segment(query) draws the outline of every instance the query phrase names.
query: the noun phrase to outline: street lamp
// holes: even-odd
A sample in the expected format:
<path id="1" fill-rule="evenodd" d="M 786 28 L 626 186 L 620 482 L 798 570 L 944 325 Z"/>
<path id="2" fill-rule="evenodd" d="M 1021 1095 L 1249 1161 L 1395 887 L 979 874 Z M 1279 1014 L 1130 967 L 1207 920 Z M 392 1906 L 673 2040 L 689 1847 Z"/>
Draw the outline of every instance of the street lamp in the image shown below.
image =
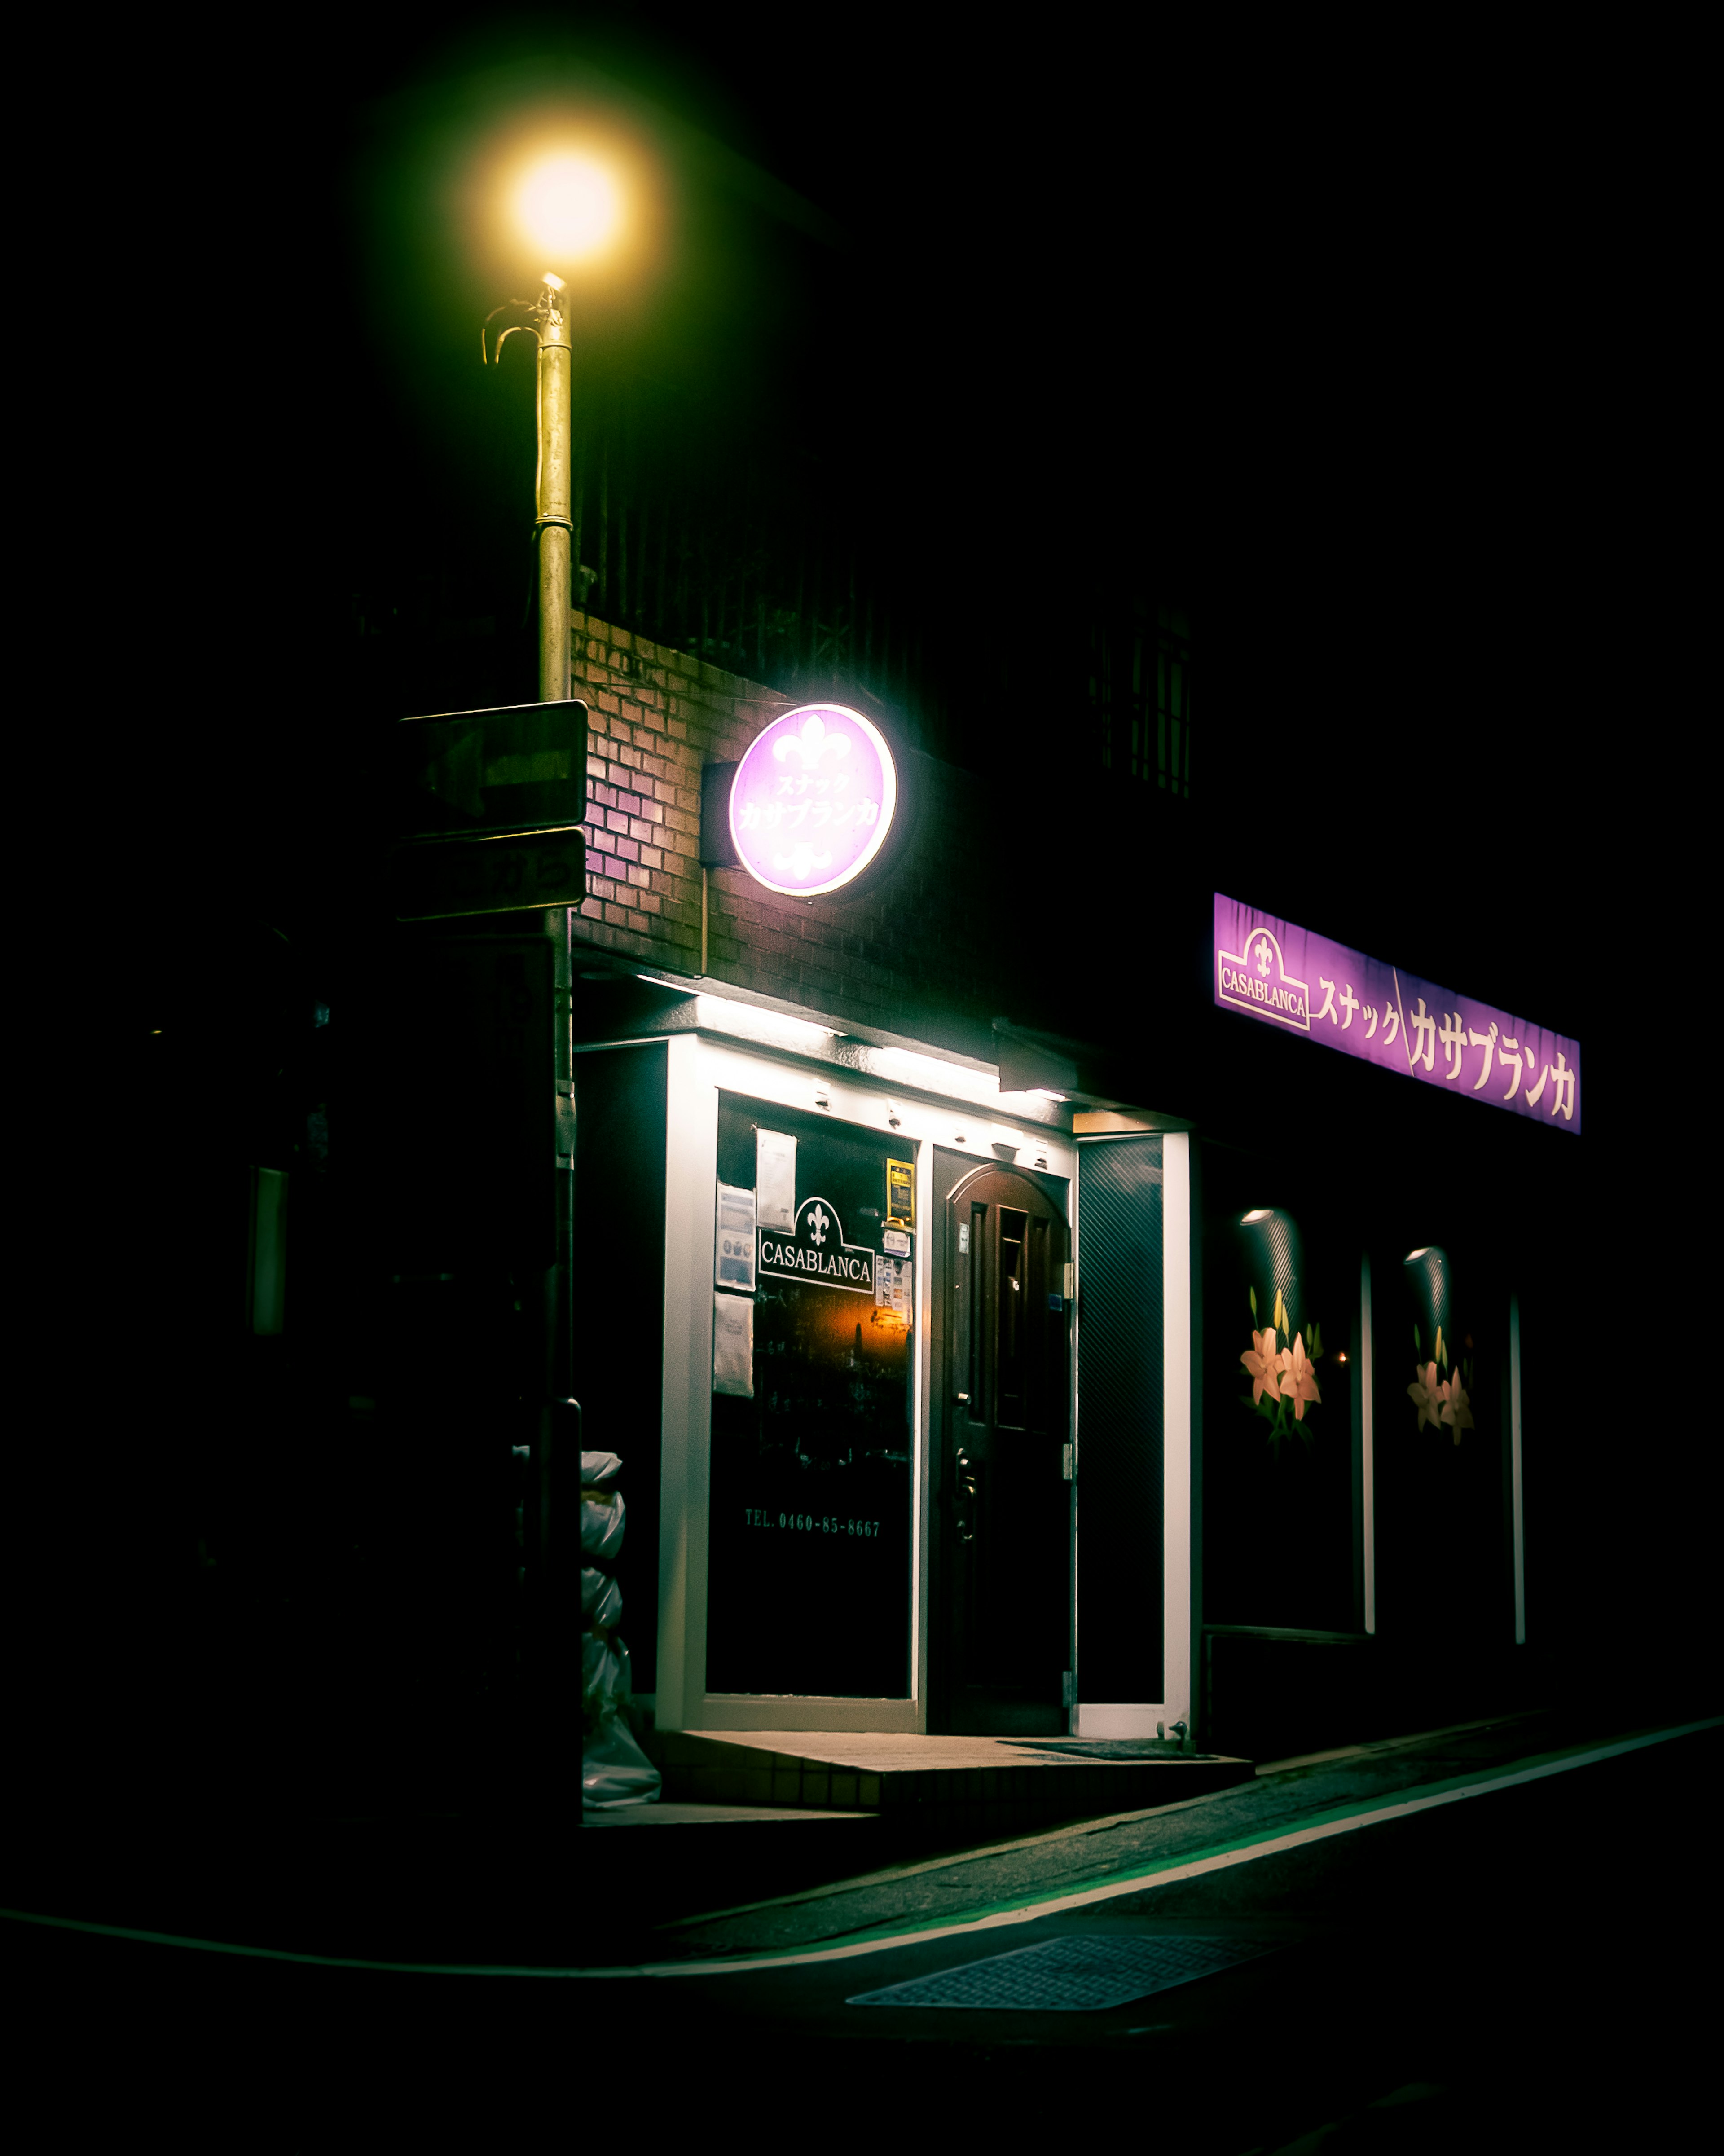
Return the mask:
<path id="1" fill-rule="evenodd" d="M 572 383 L 566 280 L 555 270 L 546 270 L 535 300 L 507 301 L 491 311 L 481 335 L 482 359 L 500 359 L 502 346 L 516 330 L 533 329 L 537 339 L 537 458 L 534 528 L 537 544 L 539 590 L 539 701 L 559 702 L 571 695 L 570 615 L 572 578 Z M 622 203 L 616 184 L 605 167 L 578 152 L 560 151 L 542 158 L 520 179 L 513 200 L 516 222 L 538 249 L 568 266 L 604 252 L 621 223 Z M 501 331 L 492 352 L 486 336 L 491 321 L 512 309 L 528 316 Z"/>

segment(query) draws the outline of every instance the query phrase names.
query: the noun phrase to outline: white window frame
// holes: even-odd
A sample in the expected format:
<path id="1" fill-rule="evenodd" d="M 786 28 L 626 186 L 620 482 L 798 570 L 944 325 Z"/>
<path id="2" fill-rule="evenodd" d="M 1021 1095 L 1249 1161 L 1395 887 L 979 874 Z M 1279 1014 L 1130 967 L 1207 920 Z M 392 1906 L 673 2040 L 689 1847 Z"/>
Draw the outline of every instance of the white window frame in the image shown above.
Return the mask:
<path id="1" fill-rule="evenodd" d="M 1093 1702 L 1082 1699 L 1083 1662 L 1080 1626 L 1078 1632 L 1078 1702 L 1070 1718 L 1073 1734 L 1095 1739 L 1155 1738 L 1159 1725 L 1167 1727 L 1183 1721 L 1193 1731 L 1193 1629 L 1192 1574 L 1191 1158 L 1188 1133 L 1162 1132 L 1163 1552 L 1163 1698 L 1148 1702 Z M 1082 1533 L 1082 1435 L 1080 1420 L 1077 1441 L 1078 1535 Z M 1081 1330 L 1083 1301 L 1080 1236 L 1079 1240 L 1078 1326 Z"/>
<path id="2" fill-rule="evenodd" d="M 942 1145 L 983 1162 L 1008 1164 L 994 1137 L 1009 1130 L 1023 1140 L 1016 1163 L 1065 1178 L 1075 1194 L 1077 1157 L 1070 1137 L 958 1095 L 945 1100 L 788 1053 L 763 1051 L 694 1031 L 669 1037 L 668 1055 L 658 1676 L 652 1704 L 659 1730 L 926 1732 L 929 1623 L 928 1596 L 931 1266 L 921 1255 L 916 1263 L 911 1697 L 894 1699 L 710 1693 L 706 1684 L 714 1247 L 719 1091 L 724 1091 L 812 1113 L 914 1147 L 919 1250 L 929 1250 L 935 1147 Z M 793 1613 L 767 1614 L 762 1621 L 793 1621 Z"/>

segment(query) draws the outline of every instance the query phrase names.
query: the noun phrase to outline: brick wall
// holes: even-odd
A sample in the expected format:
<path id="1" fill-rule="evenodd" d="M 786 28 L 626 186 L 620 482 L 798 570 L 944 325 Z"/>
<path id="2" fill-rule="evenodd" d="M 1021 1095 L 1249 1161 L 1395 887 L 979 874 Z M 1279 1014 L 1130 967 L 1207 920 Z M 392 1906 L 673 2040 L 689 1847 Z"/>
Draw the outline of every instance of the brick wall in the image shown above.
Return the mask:
<path id="1" fill-rule="evenodd" d="M 859 1027 L 904 1034 L 992 1058 L 991 1017 L 1013 1012 L 1004 939 L 992 927 L 982 817 L 972 797 L 979 783 L 957 767 L 912 754 L 906 778 L 921 797 L 912 840 L 891 875 L 860 896 L 797 901 L 767 892 L 739 868 L 709 871 L 707 978 Z M 617 956 L 690 978 L 701 975 L 700 773 L 706 763 L 736 762 L 767 721 L 793 705 L 790 697 L 578 613 L 573 619 L 574 691 L 589 702 L 587 896 L 576 929 L 580 942 Z"/>

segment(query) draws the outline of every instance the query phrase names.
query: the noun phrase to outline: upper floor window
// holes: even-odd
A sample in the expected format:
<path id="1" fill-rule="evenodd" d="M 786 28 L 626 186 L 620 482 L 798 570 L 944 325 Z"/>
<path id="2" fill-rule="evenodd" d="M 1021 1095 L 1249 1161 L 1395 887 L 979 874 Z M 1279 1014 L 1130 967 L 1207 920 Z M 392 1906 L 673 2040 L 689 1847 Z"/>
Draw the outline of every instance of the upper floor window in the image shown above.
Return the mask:
<path id="1" fill-rule="evenodd" d="M 1102 767 L 1187 798 L 1191 793 L 1191 635 L 1188 613 L 1180 608 L 1140 604 L 1126 618 L 1095 624 L 1090 636 L 1090 701 L 1099 729 Z"/>

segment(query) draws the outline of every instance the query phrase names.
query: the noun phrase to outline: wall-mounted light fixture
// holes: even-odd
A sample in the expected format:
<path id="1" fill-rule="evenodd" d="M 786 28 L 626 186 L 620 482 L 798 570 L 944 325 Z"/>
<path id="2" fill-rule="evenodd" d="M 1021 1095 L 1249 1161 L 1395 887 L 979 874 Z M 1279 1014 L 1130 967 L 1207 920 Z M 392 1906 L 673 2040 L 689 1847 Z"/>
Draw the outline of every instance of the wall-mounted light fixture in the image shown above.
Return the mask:
<path id="1" fill-rule="evenodd" d="M 1414 1321 L 1419 1332 L 1418 1353 L 1428 1360 L 1435 1355 L 1438 1332 L 1440 1327 L 1445 1348 L 1452 1354 L 1451 1326 L 1452 1272 L 1445 1251 L 1436 1245 L 1423 1245 L 1408 1253 L 1403 1269 L 1413 1306 Z"/>
<path id="2" fill-rule="evenodd" d="M 1289 1336 L 1301 1330 L 1306 1320 L 1301 1282 L 1303 1266 L 1302 1240 L 1295 1217 L 1282 1209 L 1256 1207 L 1240 1215 L 1239 1225 L 1248 1284 L 1267 1305 L 1260 1305 L 1260 1322 L 1269 1325 L 1277 1294 L 1280 1298 Z"/>

